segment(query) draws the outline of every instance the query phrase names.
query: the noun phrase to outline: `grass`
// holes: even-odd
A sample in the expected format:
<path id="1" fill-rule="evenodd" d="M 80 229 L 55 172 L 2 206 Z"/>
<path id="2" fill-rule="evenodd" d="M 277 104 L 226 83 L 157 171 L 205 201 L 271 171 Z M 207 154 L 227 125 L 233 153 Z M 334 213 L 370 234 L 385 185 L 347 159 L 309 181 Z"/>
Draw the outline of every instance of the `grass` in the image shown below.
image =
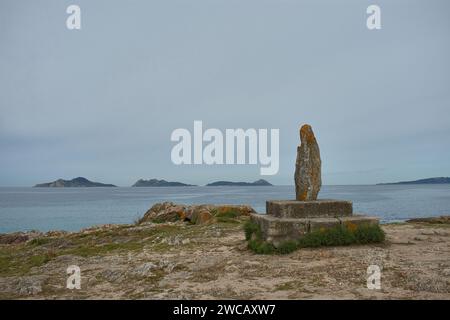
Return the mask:
<path id="1" fill-rule="evenodd" d="M 105 255 L 114 251 L 133 251 L 138 250 L 143 248 L 143 243 L 132 241 L 128 242 L 122 243 L 112 243 L 101 245 L 94 246 L 86 245 L 79 246 L 68 250 L 63 251 L 61 254 L 71 254 L 83 257 L 98 256 Z"/>
<path id="2" fill-rule="evenodd" d="M 328 246 L 343 246 L 355 244 L 360 244 L 379 243 L 385 241 L 385 234 L 379 225 L 375 225 L 365 224 L 357 226 L 354 224 L 348 224 L 328 229 L 319 230 L 308 233 L 296 241 L 286 241 L 281 243 L 276 247 L 272 244 L 263 240 L 259 225 L 249 220 L 244 226 L 245 237 L 248 242 L 248 248 L 258 254 L 288 254 L 300 248 L 310 248 Z"/>
<path id="3" fill-rule="evenodd" d="M 211 213 L 215 218 L 217 222 L 234 223 L 236 224 L 239 223 L 238 219 L 241 215 L 240 211 L 236 208 L 230 207 L 224 206 L 226 207 L 214 208 L 210 210 Z"/>
<path id="4" fill-rule="evenodd" d="M 52 241 L 48 238 L 35 238 L 28 242 L 29 245 L 34 246 L 39 246 L 44 245 Z"/>
<path id="5" fill-rule="evenodd" d="M 15 245 L 0 245 L 0 276 L 5 276 L 24 275 L 29 273 L 32 268 L 42 266 L 49 262 L 57 256 L 68 255 L 72 255 L 84 257 L 101 256 L 123 252 L 135 251 L 140 250 L 146 246 L 151 246 L 153 250 L 160 251 L 165 251 L 170 247 L 166 244 L 153 243 L 152 241 L 158 237 L 163 238 L 179 235 L 186 236 L 190 230 L 168 225 L 159 225 L 152 228 L 137 230 L 133 230 L 127 227 L 122 227 L 111 230 L 102 230 L 85 233 L 71 234 L 60 238 L 42 237 L 34 239 L 26 243 Z"/>
<path id="6" fill-rule="evenodd" d="M 27 274 L 33 267 L 38 267 L 44 265 L 56 256 L 53 250 L 49 250 L 44 252 L 30 253 L 27 252 L 23 253 L 15 248 L 0 248 L 0 276 L 7 276 Z"/>
<path id="7" fill-rule="evenodd" d="M 276 253 L 277 249 L 271 243 L 257 239 L 250 239 L 248 243 L 248 248 L 258 254 L 271 254 Z"/>
<path id="8" fill-rule="evenodd" d="M 244 229 L 245 235 L 246 240 L 249 241 L 252 237 L 254 233 L 259 240 L 261 237 L 261 231 L 259 225 L 251 221 L 247 221 L 244 225 Z"/>
<path id="9" fill-rule="evenodd" d="M 241 215 L 238 209 L 237 208 L 229 207 L 222 207 L 220 208 L 215 210 L 216 212 L 212 214 L 217 217 L 228 218 L 232 218 L 230 219 L 236 218 Z"/>
<path id="10" fill-rule="evenodd" d="M 216 220 L 217 222 L 224 223 L 239 224 L 240 222 L 237 218 L 221 217 L 217 217 Z"/>

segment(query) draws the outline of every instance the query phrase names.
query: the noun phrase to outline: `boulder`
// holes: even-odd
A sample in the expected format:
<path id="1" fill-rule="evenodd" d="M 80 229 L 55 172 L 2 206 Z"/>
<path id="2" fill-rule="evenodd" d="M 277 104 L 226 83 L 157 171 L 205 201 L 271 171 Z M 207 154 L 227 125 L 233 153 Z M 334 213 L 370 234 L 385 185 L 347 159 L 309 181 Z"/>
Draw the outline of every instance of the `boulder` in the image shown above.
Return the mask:
<path id="1" fill-rule="evenodd" d="M 204 224 L 216 221 L 215 217 L 228 218 L 237 218 L 241 216 L 248 216 L 256 211 L 251 207 L 247 205 L 211 205 L 207 204 L 186 206 L 177 204 L 170 202 L 165 202 L 163 203 L 157 203 L 150 208 L 138 222 L 138 224 L 146 222 L 159 222 L 190 221 L 191 223 L 198 224 Z"/>
<path id="2" fill-rule="evenodd" d="M 191 217 L 191 219 L 190 221 L 195 224 L 204 224 L 211 223 L 213 219 L 213 216 L 210 211 L 204 208 L 200 208 L 196 210 L 195 210 Z"/>
<path id="3" fill-rule="evenodd" d="M 163 203 L 158 203 L 152 206 L 144 215 L 139 221 L 139 223 L 150 221 L 153 222 L 172 222 L 185 219 L 185 213 L 186 215 L 185 206 L 177 205 L 171 202 L 165 202 Z"/>

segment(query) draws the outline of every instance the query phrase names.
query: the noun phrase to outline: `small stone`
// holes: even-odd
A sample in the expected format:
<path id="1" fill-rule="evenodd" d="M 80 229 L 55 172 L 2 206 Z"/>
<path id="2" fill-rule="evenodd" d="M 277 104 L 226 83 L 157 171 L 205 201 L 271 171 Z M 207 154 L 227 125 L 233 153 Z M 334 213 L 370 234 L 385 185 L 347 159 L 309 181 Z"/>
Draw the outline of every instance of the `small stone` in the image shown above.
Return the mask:
<path id="1" fill-rule="evenodd" d="M 305 201 L 316 200 L 321 187 L 321 160 L 319 147 L 311 127 L 310 125 L 304 124 L 300 130 L 300 136 L 301 144 L 297 149 L 297 154 L 295 174 L 294 178 L 296 189 L 296 200 Z"/>
<path id="2" fill-rule="evenodd" d="M 107 280 L 107 281 L 112 283 L 115 282 L 122 280 L 123 276 L 122 271 L 118 270 L 110 270 L 108 269 L 101 272 L 101 276 Z"/>
<path id="3" fill-rule="evenodd" d="M 160 268 L 165 270 L 166 272 L 171 273 L 177 265 L 178 264 L 169 261 L 169 260 L 164 259 L 159 262 L 159 266 Z"/>
<path id="4" fill-rule="evenodd" d="M 148 262 L 141 265 L 134 269 L 132 273 L 137 275 L 140 276 L 147 276 L 152 275 L 152 272 L 150 271 L 154 270 L 158 268 L 158 266 L 151 262 Z"/>
<path id="5" fill-rule="evenodd" d="M 27 276 L 29 277 L 24 277 L 18 280 L 17 287 L 17 292 L 21 295 L 34 295 L 38 294 L 42 292 L 42 283 L 43 283 L 42 279 L 38 276 Z"/>

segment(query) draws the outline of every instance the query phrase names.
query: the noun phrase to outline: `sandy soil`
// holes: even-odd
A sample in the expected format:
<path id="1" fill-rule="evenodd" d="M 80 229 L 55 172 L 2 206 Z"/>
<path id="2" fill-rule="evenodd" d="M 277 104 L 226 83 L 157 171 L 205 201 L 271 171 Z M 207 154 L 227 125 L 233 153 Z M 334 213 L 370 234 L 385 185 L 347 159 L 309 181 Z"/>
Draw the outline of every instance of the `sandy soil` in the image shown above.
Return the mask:
<path id="1" fill-rule="evenodd" d="M 255 255 L 247 249 L 241 223 L 222 223 L 205 226 L 187 225 L 183 223 L 153 224 L 142 226 L 113 226 L 90 230 L 74 234 L 53 234 L 45 241 L 0 245 L 0 298 L 54 299 L 234 299 L 450 299 L 450 224 L 407 223 L 383 225 L 388 239 L 385 244 L 313 249 L 302 249 L 287 255 Z M 381 290 L 367 290 L 367 267 L 373 263 L 382 267 Z M 69 265 L 78 265 L 81 269 L 81 290 L 66 288 L 67 275 L 66 270 Z"/>

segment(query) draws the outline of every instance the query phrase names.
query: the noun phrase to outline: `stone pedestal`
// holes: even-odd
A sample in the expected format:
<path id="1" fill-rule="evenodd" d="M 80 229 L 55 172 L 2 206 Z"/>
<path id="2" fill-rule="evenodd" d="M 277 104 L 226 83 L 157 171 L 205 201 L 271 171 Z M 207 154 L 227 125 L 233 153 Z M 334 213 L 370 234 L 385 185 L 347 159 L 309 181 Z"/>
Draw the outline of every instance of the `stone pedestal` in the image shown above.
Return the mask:
<path id="1" fill-rule="evenodd" d="M 351 216 L 353 212 L 352 203 L 351 201 L 336 200 L 328 199 L 322 199 L 318 200 L 308 201 L 284 200 L 266 201 L 266 213 L 280 218 L 296 218 L 319 217 Z"/>
<path id="2" fill-rule="evenodd" d="M 310 232 L 336 227 L 340 225 L 345 225 L 352 224 L 358 226 L 364 224 L 379 224 L 379 218 L 353 214 L 353 209 L 351 201 L 324 199 L 311 201 L 283 200 L 266 201 L 266 214 L 252 214 L 251 219 L 260 226 L 262 234 L 263 240 L 273 243 L 276 246 L 285 241 L 292 240 L 297 240 L 306 234 Z"/>

